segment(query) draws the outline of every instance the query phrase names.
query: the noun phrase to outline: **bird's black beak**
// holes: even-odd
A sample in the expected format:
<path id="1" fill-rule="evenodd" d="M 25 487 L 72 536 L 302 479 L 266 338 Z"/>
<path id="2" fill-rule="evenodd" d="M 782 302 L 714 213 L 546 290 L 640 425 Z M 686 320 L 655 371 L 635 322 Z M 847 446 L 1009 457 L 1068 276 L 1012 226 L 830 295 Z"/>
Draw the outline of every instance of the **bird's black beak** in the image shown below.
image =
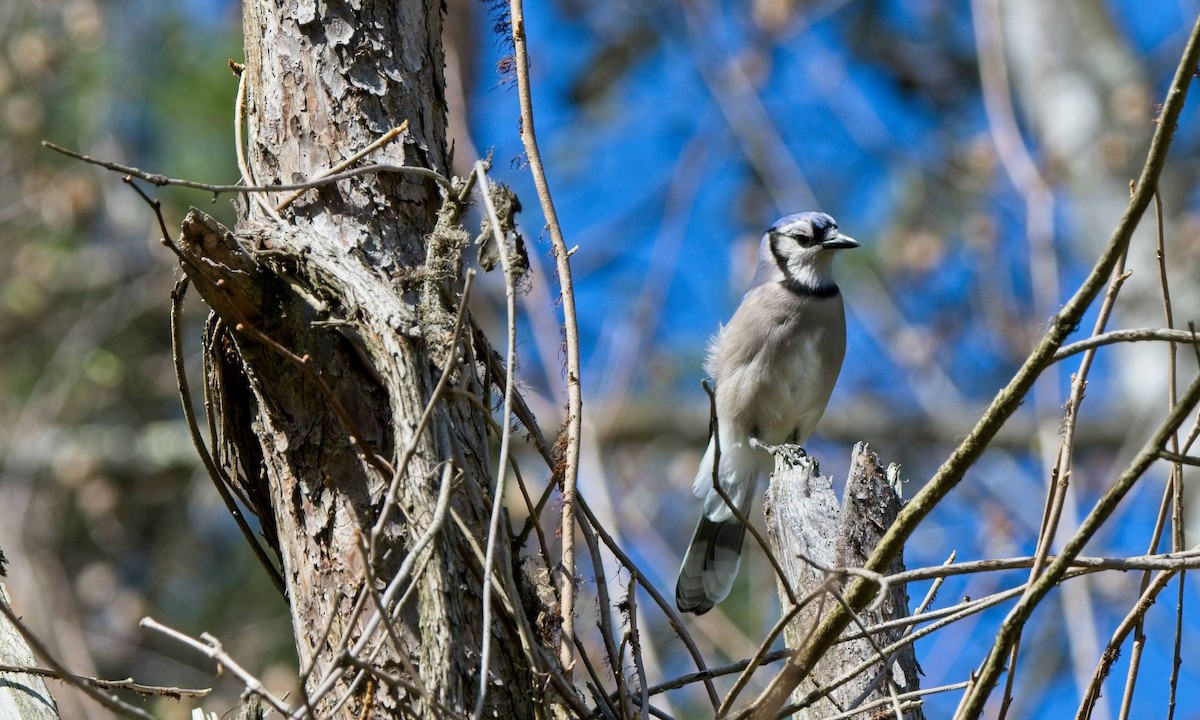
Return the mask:
<path id="1" fill-rule="evenodd" d="M 859 243 L 851 237 L 839 234 L 822 242 L 821 245 L 823 249 L 850 249 L 860 247 Z"/>

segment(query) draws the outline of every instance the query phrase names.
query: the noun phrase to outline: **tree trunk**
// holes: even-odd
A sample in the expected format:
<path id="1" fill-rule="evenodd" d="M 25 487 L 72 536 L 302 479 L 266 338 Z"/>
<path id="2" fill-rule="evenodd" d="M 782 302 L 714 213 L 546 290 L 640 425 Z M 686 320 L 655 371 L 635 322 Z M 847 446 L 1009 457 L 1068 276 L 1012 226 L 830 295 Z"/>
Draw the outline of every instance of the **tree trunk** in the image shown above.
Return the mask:
<path id="1" fill-rule="evenodd" d="M 55 702 L 42 676 L 27 673 L 6 671 L 0 671 L 0 717 L 27 720 L 58 720 L 60 716 Z M 38 667 L 35 656 L 21 632 L 4 615 L 0 613 L 0 665 L 15 667 Z M 5 585 L 0 581 L 0 603 L 11 612 L 11 604 Z M 2 552 L 0 554 L 0 575 L 4 569 Z"/>
<path id="2" fill-rule="evenodd" d="M 850 474 L 840 508 L 829 477 L 821 477 L 814 461 L 791 465 L 779 458 L 764 505 L 770 546 L 798 599 L 822 586 L 839 593 L 845 580 L 836 576 L 839 568 L 861 568 L 902 506 L 892 468 L 886 472 L 864 443 L 855 444 Z M 872 634 L 875 646 L 865 638 L 840 642 L 832 647 L 792 696 L 796 703 L 815 691 L 821 699 L 793 717 L 810 720 L 833 716 L 890 697 L 889 683 L 893 684 L 897 695 L 919 690 L 919 669 L 911 643 L 889 654 L 887 664 L 880 661 L 879 651 L 902 637 L 907 629 L 902 627 Z M 789 649 L 800 649 L 821 617 L 822 611 L 837 600 L 827 596 L 808 603 L 785 628 L 785 643 Z M 904 585 L 891 585 L 877 608 L 859 615 L 867 625 L 908 616 L 908 596 Z M 923 720 L 919 699 L 903 703 L 905 720 Z M 870 718 L 896 718 L 891 701 L 861 715 Z M 832 682 L 850 671 L 866 666 L 865 670 L 843 685 L 831 688 Z M 889 569 L 889 574 L 904 571 L 903 560 L 898 557 Z M 784 609 L 792 604 L 781 584 L 778 592 Z M 861 629 L 851 625 L 846 634 L 858 633 Z"/>
<path id="3" fill-rule="evenodd" d="M 457 224 L 458 207 L 442 203 L 437 183 L 411 174 L 368 174 L 306 192 L 278 211 L 289 193 L 266 194 L 243 201 L 235 237 L 195 210 L 183 224 L 184 267 L 218 318 L 209 336 L 207 362 L 221 371 L 210 378 L 210 406 L 217 417 L 218 453 L 233 485 L 261 517 L 264 535 L 279 555 L 302 667 L 314 666 L 306 678 L 305 695 L 320 717 L 431 717 L 437 705 L 455 715 L 471 712 L 478 694 L 482 624 L 482 557 L 493 488 L 487 441 L 486 395 L 478 380 L 471 333 L 455 324 L 463 286 L 461 251 L 469 237 Z M 409 0 L 320 3 L 297 0 L 263 0 L 244 3 L 245 101 L 251 180 L 260 185 L 311 180 L 407 120 L 408 132 L 365 161 L 420 167 L 447 173 L 440 0 Z M 535 717 L 556 705 L 532 670 L 544 659 L 542 639 L 532 634 L 524 612 L 539 612 L 536 600 L 523 600 L 516 589 L 505 521 L 496 557 L 497 617 L 489 631 L 510 641 L 493 643 L 487 717 Z M 420 421 L 446 364 L 451 382 L 422 427 Z M 439 490 L 451 480 L 449 512 L 437 514 Z M 378 601 L 386 601 L 394 622 L 372 622 Z M 396 501 L 372 538 L 394 481 Z M 428 532 L 432 540 L 410 559 L 410 553 Z"/>

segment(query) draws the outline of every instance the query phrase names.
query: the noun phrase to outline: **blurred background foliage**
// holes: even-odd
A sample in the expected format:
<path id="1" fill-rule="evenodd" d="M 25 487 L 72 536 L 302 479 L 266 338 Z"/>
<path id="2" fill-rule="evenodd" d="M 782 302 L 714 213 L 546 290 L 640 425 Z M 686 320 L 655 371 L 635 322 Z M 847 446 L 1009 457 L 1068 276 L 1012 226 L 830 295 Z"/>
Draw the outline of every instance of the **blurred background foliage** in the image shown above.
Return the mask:
<path id="1" fill-rule="evenodd" d="M 910 496 L 946 456 L 1024 356 L 1106 242 L 1141 165 L 1161 98 L 1200 4 L 1192 0 L 1008 0 L 998 14 L 989 0 L 697 0 L 600 3 L 554 0 L 527 7 L 538 130 L 575 268 L 584 354 L 586 419 L 582 491 L 641 567 L 668 590 L 698 508 L 689 492 L 707 426 L 707 400 L 698 385 L 706 340 L 739 301 L 762 230 L 781 214 L 814 207 L 829 212 L 865 246 L 841 262 L 851 330 L 846 365 L 825 419 L 808 447 L 836 479 L 845 475 L 850 444 L 865 439 L 887 461 L 901 463 Z M 26 617 L 74 672 L 198 687 L 214 683 L 207 662 L 137 629 L 146 613 L 191 633 L 212 632 L 248 667 L 285 689 L 296 665 L 287 614 L 198 466 L 182 420 L 169 358 L 168 295 L 175 271 L 148 210 L 117 176 L 57 156 L 38 145 L 42 138 L 155 172 L 216 183 L 237 179 L 232 142 L 235 83 L 225 60 L 241 58 L 240 6 L 229 0 L 5 0 L 0 10 L 0 542 L 10 560 L 8 585 Z M 457 173 L 494 149 L 496 174 L 520 193 L 537 268 L 522 308 L 521 374 L 530 400 L 546 430 L 561 421 L 563 373 L 553 274 L 531 183 L 523 168 L 516 101 L 494 3 L 450 0 L 447 13 L 448 79 Z M 908 566 L 1032 552 L 1072 360 L 1048 373 L 990 451 L 908 545 Z M 1045 605 L 1028 629 L 1012 717 L 1052 718 L 1073 712 L 1082 678 L 1137 594 L 1140 574 L 1074 580 Z M 1147 436 L 1167 405 L 1166 346 L 1148 343 L 1104 350 L 1093 370 L 1080 430 L 1066 532 Z M 1178 323 L 1199 319 L 1200 218 L 1196 98 L 1181 121 L 1162 185 L 1170 278 Z M 716 612 L 691 622 L 711 662 L 748 656 L 778 614 L 768 564 L 752 550 L 732 598 Z M 1004 606 L 918 643 L 927 687 L 965 679 L 989 645 Z M 1134 716 L 1164 716 L 1174 633 L 1174 592 L 1150 614 Z M 1162 325 L 1151 222 L 1136 235 L 1113 328 Z M 1166 472 L 1149 475 L 1088 553 L 1119 556 L 1147 552 Z M 661 681 L 690 669 L 667 624 L 642 606 L 649 675 Z M 1200 717 L 1199 633 L 1185 622 L 1178 717 Z M 947 604 L 1021 583 L 1020 572 L 949 580 L 938 600 Z M 157 190 L 172 225 L 192 203 L 232 223 L 231 204 L 192 192 Z M 474 311 L 491 328 L 500 328 L 500 288 L 488 277 Z M 188 360 L 197 389 L 201 304 L 190 303 Z M 664 701 L 680 718 L 699 711 L 700 692 L 686 687 Z M 61 689 L 65 717 L 104 717 L 100 710 Z M 221 679 L 210 712 L 233 706 L 240 688 Z M 949 715 L 956 697 L 931 698 L 928 717 Z M 1105 696 L 1119 698 L 1127 660 L 1121 659 Z M 164 717 L 184 717 L 188 707 L 165 701 L 153 708 Z M 1185 348 L 1182 382 L 1196 369 Z"/>

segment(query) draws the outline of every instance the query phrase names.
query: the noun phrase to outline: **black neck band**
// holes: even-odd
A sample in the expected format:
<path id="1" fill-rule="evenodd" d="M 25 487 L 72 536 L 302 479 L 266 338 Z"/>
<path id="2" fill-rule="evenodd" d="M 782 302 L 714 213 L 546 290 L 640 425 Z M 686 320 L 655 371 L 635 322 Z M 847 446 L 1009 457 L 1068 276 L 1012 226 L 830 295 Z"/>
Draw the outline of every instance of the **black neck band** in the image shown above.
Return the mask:
<path id="1" fill-rule="evenodd" d="M 791 278 L 787 278 L 779 283 L 794 294 L 802 297 L 811 298 L 830 298 L 838 295 L 840 291 L 836 284 L 832 284 L 820 286 L 814 286 L 806 284 Z"/>

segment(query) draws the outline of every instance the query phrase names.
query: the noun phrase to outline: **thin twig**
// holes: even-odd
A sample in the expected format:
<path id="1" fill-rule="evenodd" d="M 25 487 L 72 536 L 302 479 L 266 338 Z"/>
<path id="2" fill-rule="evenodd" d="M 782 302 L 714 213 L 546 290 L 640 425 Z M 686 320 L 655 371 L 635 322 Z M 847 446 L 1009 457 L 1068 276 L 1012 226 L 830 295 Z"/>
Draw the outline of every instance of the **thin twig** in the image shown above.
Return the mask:
<path id="1" fill-rule="evenodd" d="M 236 161 L 241 177 L 241 184 L 248 187 L 255 185 L 253 173 L 247 161 L 245 153 L 245 144 L 243 139 L 246 84 L 246 74 L 243 66 L 235 67 L 231 61 L 230 67 L 238 75 L 238 85 L 235 97 L 234 118 L 234 142 Z M 280 215 L 261 194 L 251 194 L 252 202 L 260 207 L 267 216 L 272 218 L 278 223 L 282 223 L 284 219 Z"/>
<path id="2" fill-rule="evenodd" d="M 1057 362 L 1079 353 L 1105 345 L 1127 342 L 1152 341 L 1164 341 L 1174 343 L 1196 344 L 1196 337 L 1187 331 L 1169 329 L 1151 328 L 1141 328 L 1139 329 L 1125 329 L 1096 334 L 1086 339 L 1066 345 L 1052 355 L 1052 361 Z"/>
<path id="3" fill-rule="evenodd" d="M 1134 641 L 1130 653 L 1118 720 L 1128 720 L 1131 711 L 1133 697 L 1140 671 L 1146 636 L 1144 632 L 1145 616 L 1144 612 L 1137 618 L 1133 633 Z M 1169 481 L 1165 487 L 1149 543 L 1148 552 L 1155 552 L 1160 545 L 1170 510 L 1178 506 L 1175 496 L 1175 475 L 1180 469 L 1179 464 L 1173 464 Z M 1154 200 L 1156 214 L 1158 263 L 1160 286 L 1164 293 L 1165 311 L 1168 329 L 1173 327 L 1171 310 L 1167 290 L 1164 257 L 1160 193 L 1156 190 Z M 1176 399 L 1176 375 L 1175 370 L 1176 344 L 1171 341 L 1168 345 L 1168 404 L 1172 407 Z M 1151 572 L 1143 572 L 1140 590 L 1143 594 L 1148 591 L 1151 581 Z M 1172 436 L 1172 449 L 1178 450 L 1178 434 Z M 1095 705 L 1099 697 L 1090 704 Z"/>
<path id="4" fill-rule="evenodd" d="M 176 700 L 184 698 L 204 698 L 212 692 L 211 688 L 196 689 L 149 685 L 135 682 L 131 678 L 123 680 L 109 680 L 86 676 L 72 675 L 70 679 L 62 676 L 54 669 L 28 666 L 17 666 L 0 664 L 0 673 L 24 674 L 71 683 L 75 680 L 89 684 L 101 690 L 120 690 L 150 696 L 165 697 Z"/>
<path id="5" fill-rule="evenodd" d="M 499 253 L 505 280 L 505 292 L 507 315 L 507 343 L 505 389 L 501 422 L 502 428 L 500 449 L 489 526 L 483 573 L 482 641 L 480 654 L 479 691 L 472 718 L 478 720 L 482 715 L 489 685 L 488 677 L 492 635 L 492 593 L 487 590 L 487 579 L 492 576 L 508 467 L 513 409 L 514 370 L 516 362 L 516 280 L 508 243 L 490 196 L 490 189 L 482 161 L 475 163 L 474 172 Z"/>
<path id="6" fill-rule="evenodd" d="M 579 464 L 579 449 L 582 430 L 582 399 L 580 373 L 580 344 L 570 260 L 571 252 L 567 248 L 554 206 L 537 143 L 531 94 L 527 46 L 522 0 L 510 0 L 511 22 L 521 115 L 521 135 L 539 199 L 550 233 L 560 287 L 565 333 L 568 403 L 566 422 L 566 443 L 562 476 L 562 506 L 561 517 L 562 559 L 560 591 L 561 636 L 559 658 L 563 668 L 569 677 L 573 663 L 575 590 L 575 516 L 577 500 L 576 489 Z"/>
<path id="7" fill-rule="evenodd" d="M 637 580 L 631 580 L 628 587 L 627 602 L 627 611 L 630 625 L 629 630 L 630 647 L 636 673 L 638 678 L 640 707 L 642 720 L 647 720 L 649 709 L 649 689 L 642 654 L 640 636 L 637 625 L 637 609 L 636 596 Z"/>
<path id="8" fill-rule="evenodd" d="M 41 641 L 21 620 L 2 598 L 0 598 L 0 612 L 22 637 L 32 654 L 46 665 L 60 679 L 76 687 L 106 708 L 119 715 L 144 720 L 154 720 L 153 716 L 138 708 L 124 702 L 114 695 L 105 692 L 89 683 L 87 679 L 69 672 L 49 651 Z"/>
<path id="9" fill-rule="evenodd" d="M 608 664 L 615 677 L 622 669 L 621 654 L 616 645 L 615 634 L 612 625 L 612 606 L 603 560 L 597 539 L 587 523 L 580 523 L 580 528 L 592 562 L 593 576 L 596 586 L 599 622 L 598 623 L 607 657 Z M 626 686 L 617 678 L 617 691 L 620 696 L 620 706 L 626 707 Z M 629 593 L 632 594 L 636 580 L 631 579 Z M 632 616 L 633 610 L 627 610 L 626 612 Z M 636 620 L 630 619 L 631 625 Z"/>
<path id="10" fill-rule="evenodd" d="M 214 637 L 205 632 L 198 640 L 160 623 L 149 617 L 145 617 L 140 621 L 140 626 L 163 634 L 181 643 L 196 649 L 228 670 L 244 684 L 248 692 L 257 695 L 282 714 L 286 715 L 292 712 L 291 708 L 267 689 L 259 680 L 243 668 L 224 651 L 220 642 Z"/>
<path id="11" fill-rule="evenodd" d="M 1192 466 L 1200 467 L 1200 457 L 1179 454 L 1162 449 L 1159 453 L 1159 457 L 1174 463 L 1184 464 Z"/>
<path id="12" fill-rule="evenodd" d="M 1174 329 L 1174 319 L 1168 274 L 1162 201 L 1160 193 L 1156 191 L 1154 197 L 1156 244 L 1160 286 L 1162 295 L 1165 325 L 1169 329 Z M 1169 691 L 1167 719 L 1174 720 L 1179 673 L 1181 663 L 1181 646 L 1183 627 L 1183 613 L 1186 572 L 1181 571 L 1178 576 L 1174 641 L 1172 659 L 1172 667 L 1168 684 Z M 1172 551 L 1183 550 L 1184 538 L 1183 517 L 1184 501 L 1182 467 L 1180 463 L 1172 463 L 1168 480 L 1172 497 Z M 1171 342 L 1168 346 L 1168 411 L 1173 410 L 1177 401 L 1178 361 L 1177 343 Z M 1176 432 L 1170 439 L 1171 450 L 1178 454 L 1180 449 L 1179 436 Z"/>
<path id="13" fill-rule="evenodd" d="M 305 190 L 326 186 L 344 180 L 369 174 L 392 173 L 407 174 L 433 180 L 452 195 L 456 192 L 448 179 L 431 169 L 411 166 L 381 163 L 348 170 L 321 178 L 299 183 L 258 186 L 248 186 L 240 184 L 213 184 L 173 178 L 164 175 L 147 172 L 135 167 L 98 159 L 45 140 L 41 144 L 47 148 L 76 159 L 116 172 L 133 176 L 157 186 L 175 186 L 210 192 L 216 196 L 227 193 L 260 193 Z"/>
<path id="14" fill-rule="evenodd" d="M 1120 558 L 1077 556 L 1069 562 L 1070 569 L 1115 570 L 1119 571 L 1200 568 L 1200 550 L 1193 549 L 1176 553 L 1153 554 Z M 927 567 L 897 573 L 886 577 L 891 584 L 904 584 L 936 578 L 941 578 L 964 574 L 1030 568 L 1036 560 L 1036 555 L 1022 557 L 1000 558 Z M 1056 561 L 1060 556 L 1051 554 L 1046 557 L 1049 562 Z"/>
<path id="15" fill-rule="evenodd" d="M 408 129 L 409 121 L 405 120 L 398 126 L 394 127 L 361 150 L 346 159 L 314 177 L 313 180 L 319 180 L 346 170 L 363 158 L 381 148 L 402 134 Z M 275 207 L 275 211 L 280 213 L 305 192 L 305 190 L 296 190 Z"/>

